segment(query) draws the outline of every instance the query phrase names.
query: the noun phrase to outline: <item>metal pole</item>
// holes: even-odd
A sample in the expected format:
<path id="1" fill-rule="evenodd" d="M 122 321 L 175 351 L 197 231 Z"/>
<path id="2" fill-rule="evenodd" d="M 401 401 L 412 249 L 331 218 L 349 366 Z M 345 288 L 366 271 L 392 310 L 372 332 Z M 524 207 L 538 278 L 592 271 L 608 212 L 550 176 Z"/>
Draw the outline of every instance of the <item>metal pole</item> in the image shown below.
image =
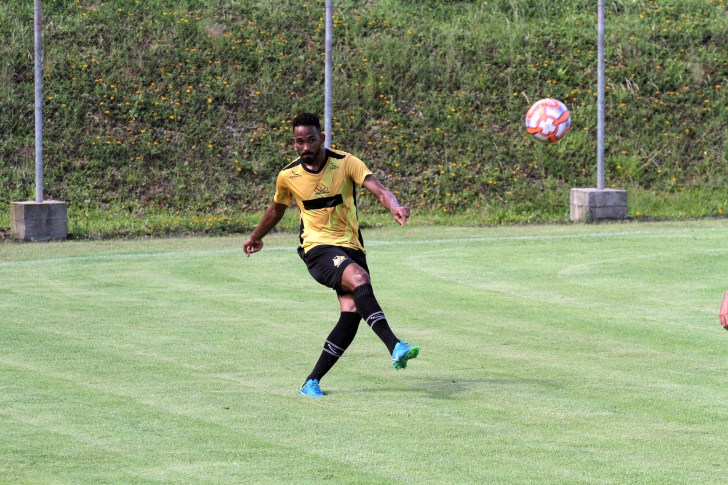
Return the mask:
<path id="1" fill-rule="evenodd" d="M 326 0 L 325 7 L 325 99 L 325 111 L 324 120 L 325 140 L 324 144 L 325 148 L 331 148 L 332 140 L 332 59 L 333 17 L 333 0 Z"/>
<path id="2" fill-rule="evenodd" d="M 605 30 L 605 4 L 604 0 L 598 0 L 598 97 L 597 102 L 598 106 L 597 115 L 597 140 L 598 144 L 597 151 L 597 189 L 605 189 L 604 176 L 604 146 L 605 134 L 604 117 L 605 95 L 605 42 L 604 38 Z"/>
<path id="3" fill-rule="evenodd" d="M 35 150 L 36 156 L 36 203 L 43 203 L 43 132 L 42 121 L 43 117 L 42 106 L 42 98 L 43 94 L 42 87 L 42 5 L 42 0 L 34 0 L 35 52 L 35 132 L 36 146 Z"/>

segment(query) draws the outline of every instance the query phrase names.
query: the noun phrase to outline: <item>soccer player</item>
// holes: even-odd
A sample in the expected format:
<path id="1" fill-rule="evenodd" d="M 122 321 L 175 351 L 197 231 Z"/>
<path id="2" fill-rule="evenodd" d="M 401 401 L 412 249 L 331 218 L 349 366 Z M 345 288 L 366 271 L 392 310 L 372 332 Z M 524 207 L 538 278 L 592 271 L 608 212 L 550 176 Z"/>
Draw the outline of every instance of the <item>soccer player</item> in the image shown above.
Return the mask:
<path id="1" fill-rule="evenodd" d="M 726 291 L 719 313 L 719 319 L 723 327 L 728 331 L 728 291 Z"/>
<path id="2" fill-rule="evenodd" d="M 319 117 L 310 113 L 303 113 L 292 120 L 293 144 L 300 156 L 277 175 L 275 198 L 265 212 L 260 222 L 243 245 L 247 257 L 263 248 L 263 238 L 281 219 L 294 198 L 301 211 L 299 255 L 316 281 L 336 291 L 341 309 L 339 320 L 325 341 L 323 352 L 300 390 L 301 393 L 312 397 L 323 397 L 319 382 L 353 341 L 362 318 L 386 345 L 396 370 L 405 368 L 409 359 L 417 357 L 420 348 L 399 340 L 392 331 L 383 312 L 374 296 L 357 216 L 356 199 L 357 185 L 367 189 L 391 212 L 396 222 L 403 226 L 410 215 L 409 207 L 400 206 L 393 194 L 383 186 L 362 161 L 347 152 L 323 148 L 325 136 L 321 131 Z"/>

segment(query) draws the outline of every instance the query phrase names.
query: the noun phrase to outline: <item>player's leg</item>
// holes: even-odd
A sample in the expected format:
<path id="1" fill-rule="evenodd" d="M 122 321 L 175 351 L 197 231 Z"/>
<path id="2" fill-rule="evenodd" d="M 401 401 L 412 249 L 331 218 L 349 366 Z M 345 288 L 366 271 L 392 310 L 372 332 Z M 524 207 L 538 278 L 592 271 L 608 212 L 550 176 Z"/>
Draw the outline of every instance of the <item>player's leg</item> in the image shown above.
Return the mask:
<path id="1" fill-rule="evenodd" d="M 397 370 L 406 367 L 408 360 L 417 357 L 419 350 L 419 346 L 411 346 L 405 342 L 400 341 L 393 333 L 382 310 L 375 297 L 368 272 L 361 266 L 355 263 L 351 263 L 345 269 L 342 274 L 340 287 L 342 291 L 351 292 L 358 312 L 377 335 L 386 345 L 393 359 L 393 364 Z"/>
<path id="2" fill-rule="evenodd" d="M 370 327 L 384 343 L 391 353 L 399 340 L 393 333 L 374 295 L 368 272 L 356 263 L 350 263 L 343 272 L 341 280 L 341 289 L 345 292 L 351 292 L 355 303 L 355 307 L 359 313 Z"/>
<path id="3" fill-rule="evenodd" d="M 355 311 L 348 311 L 346 310 L 353 307 L 353 296 L 348 295 L 351 302 L 351 305 L 342 303 L 342 310 L 339 320 L 334 328 L 328 336 L 324 344 L 324 348 L 318 360 L 311 373 L 306 379 L 306 383 L 312 380 L 319 382 L 339 359 L 352 342 L 357 332 L 361 316 Z M 347 296 L 347 295 L 341 295 L 340 299 Z"/>
<path id="4" fill-rule="evenodd" d="M 327 339 L 324 349 L 312 373 L 301 388 L 300 392 L 313 397 L 323 397 L 318 382 L 341 356 L 353 339 L 362 316 L 369 319 L 370 326 L 390 350 L 395 368 L 404 368 L 408 359 L 416 357 L 419 347 L 400 342 L 393 334 L 371 291 L 365 256 L 362 252 L 334 246 L 317 246 L 307 253 L 299 248 L 299 254 L 306 264 L 310 274 L 319 283 L 335 290 L 339 298 L 342 312 L 338 323 Z M 343 274 L 351 275 L 344 279 Z M 354 272 L 350 267 L 358 268 Z"/>
<path id="5" fill-rule="evenodd" d="M 325 341 L 323 350 L 311 373 L 307 378 L 301 389 L 301 393 L 315 397 L 323 396 L 319 386 L 320 381 L 338 360 L 351 343 L 355 337 L 361 317 L 356 311 L 353 295 L 343 293 L 339 287 L 341 273 L 351 260 L 342 249 L 334 246 L 319 246 L 306 253 L 299 249 L 299 254 L 306 264 L 310 273 L 318 283 L 336 290 L 341 306 L 341 314 L 338 322 Z"/>

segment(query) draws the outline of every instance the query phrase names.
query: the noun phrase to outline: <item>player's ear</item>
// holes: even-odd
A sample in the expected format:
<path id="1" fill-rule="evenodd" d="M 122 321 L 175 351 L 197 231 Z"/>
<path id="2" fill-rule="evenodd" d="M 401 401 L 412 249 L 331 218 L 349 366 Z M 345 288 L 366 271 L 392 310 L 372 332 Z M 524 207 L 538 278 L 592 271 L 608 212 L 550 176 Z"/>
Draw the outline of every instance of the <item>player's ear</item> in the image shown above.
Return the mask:
<path id="1" fill-rule="evenodd" d="M 322 131 L 320 134 L 321 143 L 324 143 L 325 139 L 325 135 Z"/>

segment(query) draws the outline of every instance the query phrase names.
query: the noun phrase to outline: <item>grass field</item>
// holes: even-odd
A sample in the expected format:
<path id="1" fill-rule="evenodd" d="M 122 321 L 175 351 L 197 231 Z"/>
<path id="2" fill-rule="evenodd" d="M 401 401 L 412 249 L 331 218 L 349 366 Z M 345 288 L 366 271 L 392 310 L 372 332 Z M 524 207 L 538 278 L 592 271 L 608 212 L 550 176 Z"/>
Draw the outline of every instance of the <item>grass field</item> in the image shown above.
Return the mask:
<path id="1" fill-rule="evenodd" d="M 295 253 L 295 235 L 271 235 L 265 251 L 245 259 L 240 237 L 132 240 L 0 245 L 0 484 L 94 483 L 125 484 L 315 483 L 722 484 L 728 482 L 726 422 L 728 418 L 727 332 L 719 325 L 717 314 L 728 280 L 728 220 L 703 220 L 679 222 L 465 228 L 386 227 L 365 232 L 375 291 L 398 337 L 422 346 L 421 356 L 400 373 L 393 370 L 384 346 L 364 324 L 344 357 L 321 382 L 327 397 L 315 401 L 296 392 L 311 369 L 339 312 L 333 293 L 313 282 Z"/>

